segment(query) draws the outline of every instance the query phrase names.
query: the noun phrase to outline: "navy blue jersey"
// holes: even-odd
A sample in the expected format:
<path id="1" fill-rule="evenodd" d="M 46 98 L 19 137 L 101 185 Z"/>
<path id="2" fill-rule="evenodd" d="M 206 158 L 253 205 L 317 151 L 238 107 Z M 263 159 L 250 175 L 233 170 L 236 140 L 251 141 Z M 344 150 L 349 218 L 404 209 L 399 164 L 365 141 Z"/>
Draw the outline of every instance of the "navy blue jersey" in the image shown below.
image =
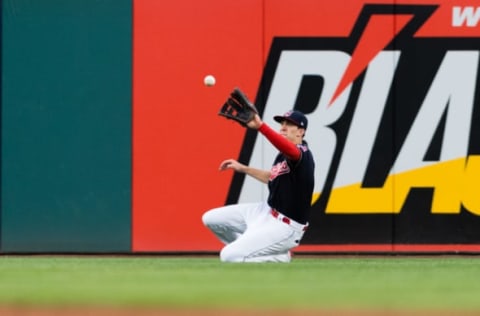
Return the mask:
<path id="1" fill-rule="evenodd" d="M 302 224 L 306 224 L 308 222 L 314 186 L 314 171 L 315 163 L 311 152 L 308 147 L 307 143 L 296 145 L 301 151 L 301 158 L 297 161 L 290 161 L 284 154 L 279 153 L 275 159 L 271 170 L 271 174 L 268 185 L 269 191 L 268 204 L 273 208 L 280 212 L 284 215 Z"/>

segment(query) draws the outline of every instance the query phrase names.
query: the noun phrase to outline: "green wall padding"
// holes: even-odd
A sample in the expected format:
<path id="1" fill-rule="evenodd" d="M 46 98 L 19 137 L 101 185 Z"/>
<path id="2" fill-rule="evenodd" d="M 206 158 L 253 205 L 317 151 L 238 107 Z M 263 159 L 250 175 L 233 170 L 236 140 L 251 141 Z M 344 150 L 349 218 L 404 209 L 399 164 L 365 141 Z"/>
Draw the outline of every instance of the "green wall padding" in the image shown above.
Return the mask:
<path id="1" fill-rule="evenodd" d="M 1 252 L 128 252 L 131 248 L 131 132 L 132 0 L 2 0 L 2 44 L 1 187 Z"/>

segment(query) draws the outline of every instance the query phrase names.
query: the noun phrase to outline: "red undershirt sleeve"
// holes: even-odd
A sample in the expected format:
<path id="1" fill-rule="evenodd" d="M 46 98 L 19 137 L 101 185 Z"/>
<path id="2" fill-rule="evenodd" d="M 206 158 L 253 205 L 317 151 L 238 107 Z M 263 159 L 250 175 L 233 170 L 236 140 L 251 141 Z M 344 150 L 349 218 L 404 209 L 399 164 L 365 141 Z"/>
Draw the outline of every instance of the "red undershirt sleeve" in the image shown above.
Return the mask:
<path id="1" fill-rule="evenodd" d="M 265 123 L 263 123 L 258 130 L 261 133 L 281 152 L 291 160 L 298 161 L 301 157 L 301 152 L 299 148 L 293 143 L 277 132 L 270 127 Z"/>

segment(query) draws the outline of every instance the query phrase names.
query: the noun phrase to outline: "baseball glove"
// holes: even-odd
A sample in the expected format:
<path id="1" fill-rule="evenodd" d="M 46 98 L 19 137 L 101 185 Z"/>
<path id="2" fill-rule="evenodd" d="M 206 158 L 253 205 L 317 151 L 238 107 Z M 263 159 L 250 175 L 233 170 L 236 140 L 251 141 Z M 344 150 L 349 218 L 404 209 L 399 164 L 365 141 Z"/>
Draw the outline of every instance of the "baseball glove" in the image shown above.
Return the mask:
<path id="1" fill-rule="evenodd" d="M 231 119 L 239 123 L 246 128 L 248 122 L 250 122 L 258 112 L 255 106 L 239 88 L 235 88 L 231 93 L 229 97 L 220 110 L 218 114 L 227 118 L 227 119 Z"/>

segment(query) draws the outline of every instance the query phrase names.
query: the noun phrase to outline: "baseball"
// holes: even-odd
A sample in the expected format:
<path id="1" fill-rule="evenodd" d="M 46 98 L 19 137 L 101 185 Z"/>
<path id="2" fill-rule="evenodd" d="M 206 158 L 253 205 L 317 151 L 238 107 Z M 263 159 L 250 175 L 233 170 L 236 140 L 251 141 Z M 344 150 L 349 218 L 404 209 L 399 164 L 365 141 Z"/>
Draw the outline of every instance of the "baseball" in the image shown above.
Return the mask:
<path id="1" fill-rule="evenodd" d="M 204 84 L 207 86 L 214 86 L 216 82 L 215 77 L 211 75 L 207 75 L 204 79 Z"/>

